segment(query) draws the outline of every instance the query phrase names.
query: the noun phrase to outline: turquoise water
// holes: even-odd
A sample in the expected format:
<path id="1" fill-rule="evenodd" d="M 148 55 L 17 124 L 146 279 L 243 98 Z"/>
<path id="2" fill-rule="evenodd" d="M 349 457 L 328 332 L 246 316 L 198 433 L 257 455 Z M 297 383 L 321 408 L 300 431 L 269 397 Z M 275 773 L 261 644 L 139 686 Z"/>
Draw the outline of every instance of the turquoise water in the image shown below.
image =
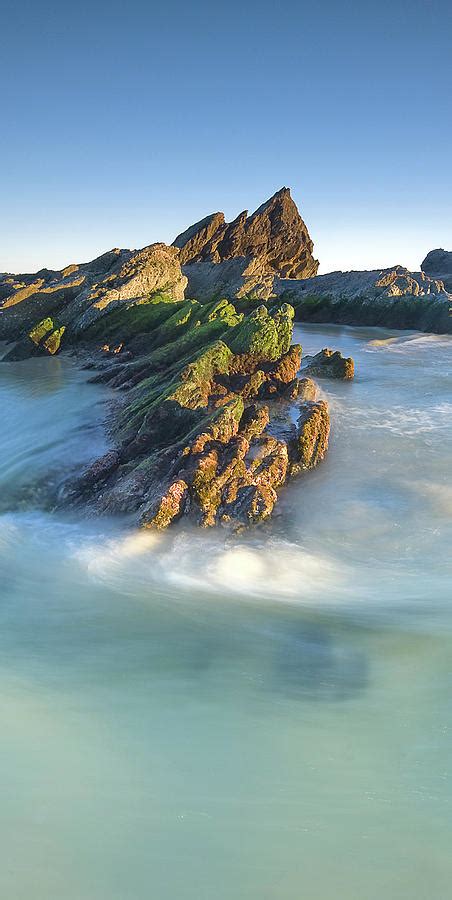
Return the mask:
<path id="1" fill-rule="evenodd" d="M 271 528 L 234 539 L 221 533 L 176 531 L 160 536 L 136 533 L 124 522 L 44 512 L 45 486 L 57 484 L 69 462 L 75 468 L 106 449 L 100 402 L 109 396 L 62 358 L 0 365 L 2 428 L 0 432 L 0 787 L 1 896 L 13 900 L 278 900 L 354 900 L 446 898 L 450 896 L 452 828 L 451 805 L 452 645 L 451 548 L 452 338 L 368 329 L 310 326 L 297 334 L 307 354 L 328 345 L 354 355 L 358 373 L 354 384 L 321 383 L 331 407 L 333 427 L 330 455 L 318 470 L 284 490 Z"/>

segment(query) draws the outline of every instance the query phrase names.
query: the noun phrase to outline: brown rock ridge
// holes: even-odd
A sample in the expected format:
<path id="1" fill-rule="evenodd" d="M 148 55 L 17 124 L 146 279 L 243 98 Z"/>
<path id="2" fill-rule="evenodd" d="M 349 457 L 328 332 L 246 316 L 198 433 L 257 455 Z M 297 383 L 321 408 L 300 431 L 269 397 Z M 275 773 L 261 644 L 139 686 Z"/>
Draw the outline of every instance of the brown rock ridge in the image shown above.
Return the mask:
<path id="1" fill-rule="evenodd" d="M 249 216 L 245 209 L 232 223 L 226 223 L 223 212 L 214 213 L 193 225 L 177 237 L 172 245 L 180 249 L 180 260 L 182 265 L 205 262 L 218 264 L 239 257 L 259 260 L 261 271 L 284 278 L 306 278 L 316 275 L 319 263 L 313 257 L 313 244 L 306 226 L 290 194 L 289 188 L 283 187 Z"/>

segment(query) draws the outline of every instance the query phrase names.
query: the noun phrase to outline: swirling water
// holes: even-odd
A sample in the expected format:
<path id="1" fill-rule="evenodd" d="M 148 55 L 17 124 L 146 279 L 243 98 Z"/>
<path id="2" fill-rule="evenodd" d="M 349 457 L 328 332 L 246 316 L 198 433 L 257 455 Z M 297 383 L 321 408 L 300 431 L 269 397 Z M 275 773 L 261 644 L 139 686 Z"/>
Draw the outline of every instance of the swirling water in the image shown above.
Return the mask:
<path id="1" fill-rule="evenodd" d="M 322 382 L 333 418 L 331 452 L 321 468 L 284 490 L 271 527 L 234 539 L 222 533 L 176 531 L 160 536 L 137 533 L 123 520 L 99 520 L 42 511 L 45 486 L 104 450 L 106 442 L 100 423 L 106 391 L 90 384 L 68 359 L 44 360 L 0 365 L 1 430 L 0 435 L 0 762 L 2 797 L 0 808 L 0 895 L 11 900 L 294 900 L 358 900 L 447 898 L 452 878 L 451 763 L 451 540 L 452 338 L 377 330 L 309 325 L 297 334 L 307 354 L 329 344 L 355 356 L 358 374 L 353 384 Z"/>

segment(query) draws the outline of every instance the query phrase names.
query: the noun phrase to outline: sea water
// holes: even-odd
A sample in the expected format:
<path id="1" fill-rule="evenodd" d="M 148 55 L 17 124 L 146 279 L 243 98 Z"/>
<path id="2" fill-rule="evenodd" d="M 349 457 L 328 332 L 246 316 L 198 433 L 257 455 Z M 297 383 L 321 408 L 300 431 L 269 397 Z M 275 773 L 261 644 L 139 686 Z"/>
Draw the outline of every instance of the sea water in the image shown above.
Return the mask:
<path id="1" fill-rule="evenodd" d="M 283 489 L 272 524 L 239 537 L 178 527 L 166 535 L 140 533 L 123 520 L 54 513 L 45 508 L 48 489 L 109 447 L 103 426 L 110 394 L 64 358 L 0 364 L 0 847 L 0 896 L 6 900 L 198 900 L 427 900 L 452 896 L 451 728 L 452 724 L 452 525 L 452 338 L 378 329 L 311 326 L 296 329 L 306 355 L 329 345 L 356 359 L 355 382 L 320 381 L 322 394 L 330 404 L 332 427 L 330 452 L 319 468 Z"/>

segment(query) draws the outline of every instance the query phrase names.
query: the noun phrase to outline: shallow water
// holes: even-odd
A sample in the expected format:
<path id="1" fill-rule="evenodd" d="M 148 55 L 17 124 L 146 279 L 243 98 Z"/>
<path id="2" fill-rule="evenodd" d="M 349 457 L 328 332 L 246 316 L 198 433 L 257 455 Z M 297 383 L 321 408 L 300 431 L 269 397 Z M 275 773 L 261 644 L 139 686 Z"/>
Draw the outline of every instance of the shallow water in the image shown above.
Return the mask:
<path id="1" fill-rule="evenodd" d="M 105 394 L 64 358 L 0 365 L 1 430 L 0 435 L 0 697 L 2 801 L 0 808 L 0 894 L 9 900 L 232 900 L 354 900 L 447 898 L 452 877 L 451 702 L 452 663 L 451 540 L 452 338 L 368 329 L 310 326 L 298 332 L 306 354 L 330 345 L 356 357 L 357 377 L 353 384 L 321 382 L 333 412 L 331 451 L 321 468 L 284 490 L 271 527 L 234 540 L 222 534 L 178 531 L 160 537 L 131 532 L 124 522 L 55 515 L 38 509 L 45 495 L 39 485 L 56 484 L 68 462 L 76 469 L 107 446 L 99 423 Z"/>

